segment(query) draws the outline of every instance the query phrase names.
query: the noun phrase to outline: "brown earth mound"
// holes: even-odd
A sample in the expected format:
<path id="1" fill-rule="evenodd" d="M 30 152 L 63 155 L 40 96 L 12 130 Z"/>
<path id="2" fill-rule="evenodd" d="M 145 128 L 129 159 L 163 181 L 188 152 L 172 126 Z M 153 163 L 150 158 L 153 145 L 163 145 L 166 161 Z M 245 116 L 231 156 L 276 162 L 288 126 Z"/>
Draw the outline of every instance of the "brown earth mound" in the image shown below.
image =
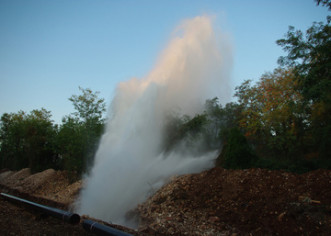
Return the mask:
<path id="1" fill-rule="evenodd" d="M 301 175 L 284 172 L 258 169 L 240 170 L 226 170 L 219 167 L 197 174 L 192 174 L 175 177 L 167 184 L 159 190 L 144 203 L 138 206 L 136 212 L 130 215 L 139 215 L 140 222 L 138 231 L 133 231 L 124 227 L 113 226 L 136 235 L 293 235 L 331 235 L 331 170 L 318 170 Z M 82 181 L 71 183 L 67 172 L 61 171 L 47 170 L 31 176 L 29 168 L 16 172 L 6 170 L 0 173 L 0 186 L 26 194 L 32 198 L 30 200 L 55 207 L 65 208 L 74 201 L 82 186 Z M 21 209 L 1 199 L 0 224 L 5 226 L 0 230 L 0 234 L 20 234 L 25 231 L 35 235 L 47 234 L 58 235 L 65 233 L 72 235 L 86 235 L 81 229 L 68 227 L 61 229 L 55 227 L 51 224 L 58 224 L 60 228 L 62 223 L 57 223 L 52 219 L 31 219 L 31 213 L 24 211 L 20 214 Z M 23 194 L 21 197 L 26 198 Z"/>
<path id="2" fill-rule="evenodd" d="M 22 180 L 21 183 L 22 191 L 32 193 L 32 194 L 36 192 L 37 189 L 43 186 L 47 186 L 47 184 L 48 180 L 53 178 L 53 177 L 56 173 L 56 171 L 52 169 L 48 169 L 48 170 L 31 175 Z"/>
<path id="3" fill-rule="evenodd" d="M 16 172 L 10 171 L 5 171 L 0 174 L 0 184 L 8 188 L 31 194 L 40 197 L 62 203 L 68 205 L 73 203 L 82 186 L 82 181 L 80 180 L 71 184 L 67 171 L 57 171 L 50 169 L 31 175 L 30 173 L 30 169 L 26 168 Z"/>
<path id="4" fill-rule="evenodd" d="M 10 171 L 8 171 L 1 173 L 0 178 L 0 184 L 7 186 L 8 186 L 12 187 L 10 188 L 21 189 L 22 182 L 23 180 L 31 175 L 30 170 L 29 168 L 26 168 L 16 172 Z"/>
<path id="5" fill-rule="evenodd" d="M 327 170 L 319 170 L 300 175 L 279 171 L 274 171 L 258 169 L 240 170 L 227 170 L 220 168 L 215 168 L 198 174 L 184 175 L 174 179 L 158 191 L 144 203 L 138 206 L 138 211 L 141 217 L 140 232 L 170 235 L 303 235 L 331 235 L 331 172 Z"/>

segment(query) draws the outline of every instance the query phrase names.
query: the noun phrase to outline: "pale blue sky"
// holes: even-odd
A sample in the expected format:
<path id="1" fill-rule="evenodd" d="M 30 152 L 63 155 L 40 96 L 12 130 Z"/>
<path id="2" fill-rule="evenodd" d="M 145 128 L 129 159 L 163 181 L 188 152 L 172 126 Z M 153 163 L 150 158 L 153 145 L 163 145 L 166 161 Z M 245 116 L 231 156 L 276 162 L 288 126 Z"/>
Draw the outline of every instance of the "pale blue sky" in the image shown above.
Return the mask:
<path id="1" fill-rule="evenodd" d="M 247 79 L 258 79 L 264 72 L 271 71 L 277 67 L 277 58 L 284 53 L 275 41 L 283 37 L 290 24 L 305 31 L 314 21 L 324 21 L 329 12 L 326 7 L 319 6 L 312 0 L 217 0 L 213 1 L 175 0 L 107 0 L 97 1 L 75 0 L 0 0 L 0 116 L 5 112 L 29 111 L 43 107 L 51 111 L 55 121 L 60 122 L 62 117 L 73 112 L 73 106 L 68 99 L 71 95 L 79 93 L 78 86 L 99 92 L 109 105 L 117 83 L 135 77 L 141 78 L 151 70 L 159 54 L 167 44 L 174 29 L 182 20 L 200 15 L 213 15 L 216 30 L 226 32 L 232 40 L 234 52 L 233 56 L 232 89 Z"/>

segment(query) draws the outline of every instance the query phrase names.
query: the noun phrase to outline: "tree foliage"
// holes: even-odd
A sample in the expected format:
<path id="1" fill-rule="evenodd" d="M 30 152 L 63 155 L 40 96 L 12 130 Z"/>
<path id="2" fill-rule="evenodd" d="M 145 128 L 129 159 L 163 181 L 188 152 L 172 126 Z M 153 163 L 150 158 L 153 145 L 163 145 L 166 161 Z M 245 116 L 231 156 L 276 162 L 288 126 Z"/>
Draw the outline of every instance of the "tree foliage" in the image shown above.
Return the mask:
<path id="1" fill-rule="evenodd" d="M 279 61 L 282 65 L 292 66 L 296 75 L 299 91 L 302 95 L 304 99 L 306 109 L 310 116 L 306 119 L 309 124 L 309 133 L 313 143 L 311 152 L 315 152 L 319 157 L 327 158 L 331 156 L 329 145 L 331 141 L 330 137 L 331 125 L 331 52 L 331 31 L 330 18 L 329 16 L 326 23 L 315 23 L 307 30 L 305 34 L 299 30 L 295 30 L 294 27 L 290 27 L 285 39 L 278 40 L 277 42 L 289 54 L 285 57 L 281 57 Z M 323 4 L 330 4 L 330 1 L 323 1 Z"/>
<path id="2" fill-rule="evenodd" d="M 1 127 L 0 132 L 1 148 L 0 152 L 1 162 L 1 166 L 13 169 L 19 169 L 25 167 L 30 167 L 33 172 L 52 167 L 53 168 L 57 168 L 57 157 L 55 151 L 54 152 L 55 139 L 57 132 L 56 128 L 50 119 L 51 113 L 43 108 L 39 110 L 34 110 L 27 114 L 22 111 L 15 113 L 8 114 L 8 113 L 3 114 L 1 118 Z"/>
<path id="3" fill-rule="evenodd" d="M 168 121 L 165 127 L 164 137 L 165 151 L 175 150 L 178 145 L 182 148 L 184 146 L 186 150 L 189 150 L 198 155 L 207 151 L 216 150 L 221 148 L 223 143 L 228 137 L 229 131 L 230 129 L 238 126 L 238 119 L 240 111 L 238 104 L 233 103 L 229 103 L 223 108 L 218 99 L 216 96 L 215 98 L 206 100 L 203 114 L 197 114 L 193 117 L 185 116 L 182 117 L 174 116 L 169 117 Z"/>
<path id="4" fill-rule="evenodd" d="M 297 144 L 301 142 L 301 132 L 306 116 L 303 109 L 301 94 L 297 90 L 297 85 L 293 71 L 279 68 L 272 73 L 267 73 L 262 76 L 255 86 L 250 86 L 250 81 L 246 81 L 240 86 L 236 88 L 236 95 L 242 110 L 241 117 L 239 121 L 240 126 L 245 132 L 245 136 L 251 140 L 260 155 L 280 156 L 286 158 L 293 156 L 293 152 L 298 152 Z"/>
<path id="5" fill-rule="evenodd" d="M 241 132 L 238 128 L 232 128 L 229 132 L 229 136 L 227 142 L 226 142 L 220 155 L 217 159 L 216 162 L 217 165 L 220 165 L 226 168 L 237 169 L 242 169 L 251 167 L 256 163 L 257 158 L 253 151 L 251 147 L 248 143 L 245 136 Z"/>
<path id="6" fill-rule="evenodd" d="M 93 93 L 91 89 L 85 89 L 78 87 L 82 94 L 78 95 L 72 95 L 69 99 L 73 104 L 76 111 L 70 116 L 64 117 L 62 124 L 59 129 L 59 134 L 57 140 L 60 155 L 63 159 L 62 161 L 65 169 L 77 172 L 79 174 L 88 170 L 93 165 L 93 161 L 97 148 L 98 143 L 103 131 L 104 125 L 104 120 L 103 115 L 105 111 L 105 106 L 104 99 L 98 98 L 98 92 Z"/>
<path id="7" fill-rule="evenodd" d="M 77 110 L 74 114 L 64 117 L 61 126 L 55 125 L 51 119 L 51 112 L 43 108 L 39 110 L 34 110 L 29 113 L 21 111 L 17 113 L 6 113 L 2 115 L 0 125 L 0 168 L 8 168 L 16 170 L 28 167 L 34 172 L 43 170 L 49 168 L 62 168 L 80 174 L 85 171 L 93 162 L 93 158 L 96 151 L 99 140 L 103 131 L 104 124 L 103 113 L 105 110 L 104 100 L 97 97 L 97 93 L 93 93 L 90 89 L 81 89 L 82 95 L 73 95 L 70 99 Z"/>
<path id="8" fill-rule="evenodd" d="M 82 122 L 86 124 L 93 123 L 102 123 L 103 121 L 103 115 L 105 111 L 105 103 L 103 98 L 98 98 L 99 91 L 94 93 L 90 88 L 84 89 L 80 87 L 79 86 L 79 90 L 80 90 L 82 94 L 78 95 L 72 95 L 69 99 L 72 103 L 76 111 L 72 114 Z"/>
<path id="9" fill-rule="evenodd" d="M 315 0 L 317 3 L 317 5 L 323 4 L 321 5 L 328 7 L 330 11 L 331 9 L 331 1 L 329 0 Z"/>
<path id="10" fill-rule="evenodd" d="M 236 88 L 235 96 L 238 101 L 223 105 L 215 98 L 206 101 L 203 113 L 197 114 L 193 117 L 173 115 L 169 116 L 164 128 L 163 151 L 168 152 L 180 147 L 197 154 L 216 149 L 223 150 L 215 163 L 227 168 L 248 168 L 252 166 L 275 169 L 279 168 L 300 172 L 322 167 L 331 168 L 331 150 L 330 145 L 331 123 L 331 18 L 329 15 L 326 22 L 315 23 L 304 32 L 291 26 L 283 39 L 276 41 L 288 54 L 278 60 L 281 67 L 263 75 L 254 85 L 249 79 Z M 69 97 L 76 112 L 64 118 L 61 125 L 54 125 L 51 119 L 51 113 L 45 109 L 34 110 L 28 114 L 22 111 L 2 115 L 0 123 L 0 167 L 15 169 L 29 167 L 36 171 L 48 168 L 63 168 L 79 174 L 85 171 L 92 165 L 99 140 L 103 131 L 105 106 L 104 99 L 98 98 L 98 92 L 79 87 L 81 94 Z M 316 4 L 331 8 L 330 0 L 316 0 Z"/>

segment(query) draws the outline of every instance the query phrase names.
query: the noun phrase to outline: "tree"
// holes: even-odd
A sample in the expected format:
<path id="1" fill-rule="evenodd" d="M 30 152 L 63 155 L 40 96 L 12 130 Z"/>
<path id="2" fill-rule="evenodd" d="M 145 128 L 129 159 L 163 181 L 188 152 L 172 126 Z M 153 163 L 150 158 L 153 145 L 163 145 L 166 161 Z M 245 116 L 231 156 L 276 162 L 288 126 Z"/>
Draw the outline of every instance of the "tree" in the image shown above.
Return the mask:
<path id="1" fill-rule="evenodd" d="M 331 150 L 329 145 L 331 142 L 330 136 L 331 130 L 331 70 L 331 31 L 330 18 L 328 16 L 327 23 L 315 23 L 307 30 L 305 35 L 301 30 L 296 30 L 291 26 L 284 39 L 277 40 L 277 44 L 281 46 L 289 54 L 285 57 L 280 57 L 279 64 L 293 67 L 298 81 L 298 87 L 304 98 L 306 109 L 311 116 L 307 120 L 309 123 L 309 131 L 312 137 L 312 141 L 315 148 L 312 152 L 316 152 L 319 157 L 329 158 L 331 155 Z M 319 3 L 330 6 L 330 1 L 316 1 Z"/>
<path id="2" fill-rule="evenodd" d="M 97 146 L 103 131 L 104 125 L 104 120 L 103 115 L 105 111 L 105 106 L 104 99 L 98 98 L 98 92 L 94 92 L 90 89 L 84 89 L 80 87 L 78 89 L 83 93 L 79 95 L 72 95 L 69 99 L 73 104 L 76 111 L 70 116 L 64 117 L 62 124 L 60 127 L 57 141 L 60 155 L 62 156 L 64 168 L 75 172 L 79 174 L 85 171 L 88 171 L 90 166 L 92 166 L 94 156 L 97 150 Z"/>
<path id="3" fill-rule="evenodd" d="M 288 69 L 282 69 L 278 68 L 272 73 L 267 73 L 263 75 L 255 86 L 250 86 L 250 81 L 246 81 L 240 86 L 236 88 L 237 91 L 235 95 L 238 99 L 242 111 L 239 123 L 240 127 L 245 131 L 245 135 L 255 147 L 260 155 L 280 156 L 287 158 L 293 156 L 293 152 L 298 150 L 297 146 L 300 142 L 303 123 L 306 117 L 302 108 L 302 96 L 297 90 L 297 84 L 292 70 Z"/>
<path id="4" fill-rule="evenodd" d="M 6 113 L 1 117 L 1 127 L 0 131 L 1 147 L 1 166 L 13 169 L 19 169 L 27 167 L 31 168 L 32 173 L 49 168 L 57 168 L 57 156 L 54 147 L 54 142 L 57 131 L 51 120 L 51 113 L 43 108 L 39 110 L 34 110 L 27 114 L 22 111 L 10 114 Z"/>
<path id="5" fill-rule="evenodd" d="M 71 117 L 63 118 L 63 122 L 59 129 L 59 131 L 56 139 L 57 147 L 58 152 L 61 158 L 61 164 L 62 168 L 79 174 L 84 170 L 84 144 L 85 146 L 84 139 L 84 127 L 75 119 Z"/>
<path id="6" fill-rule="evenodd" d="M 197 114 L 193 117 L 186 116 L 180 117 L 177 115 L 173 115 L 168 117 L 164 130 L 164 147 L 165 151 L 170 151 L 177 147 L 178 145 L 182 147 L 183 145 L 188 149 L 197 154 L 203 153 L 207 151 L 220 150 L 222 146 L 222 143 L 226 142 L 230 130 L 235 127 L 238 127 L 238 123 L 241 111 L 239 105 L 234 103 L 229 103 L 223 108 L 218 99 L 216 96 L 215 98 L 206 100 L 203 114 Z"/>
<path id="7" fill-rule="evenodd" d="M 239 169 L 248 168 L 252 166 L 256 162 L 257 158 L 253 152 L 245 137 L 238 128 L 232 128 L 229 133 L 229 136 L 228 140 L 224 146 L 222 151 L 220 155 L 216 161 L 216 165 L 220 165 L 226 168 L 235 169 Z"/>
<path id="8" fill-rule="evenodd" d="M 73 113 L 75 117 L 79 118 L 82 123 L 83 121 L 86 125 L 87 124 L 91 122 L 103 123 L 103 118 L 102 118 L 105 111 L 105 106 L 104 99 L 99 99 L 98 96 L 99 92 L 97 92 L 93 93 L 91 89 L 88 88 L 86 89 L 79 87 L 79 90 L 83 93 L 80 95 L 72 95 L 69 99 L 73 104 L 76 111 L 76 112 Z"/>
<path id="9" fill-rule="evenodd" d="M 211 150 L 220 149 L 223 143 L 227 142 L 229 135 L 230 130 L 234 128 L 239 127 L 239 120 L 241 116 L 241 110 L 239 105 L 235 103 L 228 103 L 223 107 L 219 102 L 217 97 L 206 100 L 205 107 L 205 114 L 207 118 L 207 122 L 206 122 L 204 139 L 206 140 L 206 146 Z"/>
<path id="10" fill-rule="evenodd" d="M 49 168 L 57 168 L 56 164 L 57 162 L 57 156 L 54 151 L 54 143 L 57 130 L 53 123 L 51 119 L 51 112 L 43 108 L 40 110 L 33 110 L 27 115 L 25 123 L 26 143 L 25 155 L 29 158 L 29 166 L 32 172 L 37 172 Z"/>
<path id="11" fill-rule="evenodd" d="M 330 11 L 331 9 L 331 1 L 329 0 L 315 0 L 317 3 L 317 5 L 323 4 L 321 5 L 328 7 Z"/>
<path id="12" fill-rule="evenodd" d="M 28 161 L 24 154 L 24 130 L 23 128 L 24 124 L 25 114 L 22 110 L 17 113 L 4 113 L 1 118 L 0 140 L 1 146 L 0 154 L 1 160 L 1 168 L 19 169 L 28 166 Z"/>
<path id="13" fill-rule="evenodd" d="M 179 147 L 186 146 L 186 150 L 192 149 L 196 152 L 200 152 L 200 144 L 199 147 L 197 145 L 202 139 L 204 132 L 205 126 L 207 122 L 207 118 L 205 114 L 198 114 L 192 118 L 186 115 L 181 117 L 175 116 L 169 116 L 166 124 L 164 130 L 164 147 L 163 147 L 166 152 L 170 151 Z"/>

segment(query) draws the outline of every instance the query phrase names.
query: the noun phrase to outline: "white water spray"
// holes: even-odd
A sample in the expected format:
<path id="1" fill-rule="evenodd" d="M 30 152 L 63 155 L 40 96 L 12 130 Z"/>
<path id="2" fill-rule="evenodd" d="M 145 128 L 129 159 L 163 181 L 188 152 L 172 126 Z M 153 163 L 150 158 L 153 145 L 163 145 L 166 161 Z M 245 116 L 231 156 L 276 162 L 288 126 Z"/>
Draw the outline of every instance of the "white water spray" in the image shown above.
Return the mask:
<path id="1" fill-rule="evenodd" d="M 143 79 L 133 79 L 119 84 L 110 111 L 110 118 L 96 155 L 94 165 L 78 200 L 76 204 L 76 209 L 79 213 L 125 225 L 125 214 L 147 198 L 150 191 L 160 187 L 171 175 L 197 172 L 212 167 L 216 152 L 207 153 L 199 157 L 176 151 L 164 153 L 162 149 L 163 130 L 168 114 L 173 112 L 181 114 L 194 115 L 202 111 L 206 99 L 218 96 L 221 102 L 227 102 L 229 97 L 228 78 L 229 68 L 231 64 L 231 56 L 228 50 L 220 50 L 220 44 L 223 49 L 230 48 L 225 39 L 216 38 L 209 17 L 197 17 L 184 21 L 178 28 L 168 46 L 161 55 L 154 69 Z"/>

